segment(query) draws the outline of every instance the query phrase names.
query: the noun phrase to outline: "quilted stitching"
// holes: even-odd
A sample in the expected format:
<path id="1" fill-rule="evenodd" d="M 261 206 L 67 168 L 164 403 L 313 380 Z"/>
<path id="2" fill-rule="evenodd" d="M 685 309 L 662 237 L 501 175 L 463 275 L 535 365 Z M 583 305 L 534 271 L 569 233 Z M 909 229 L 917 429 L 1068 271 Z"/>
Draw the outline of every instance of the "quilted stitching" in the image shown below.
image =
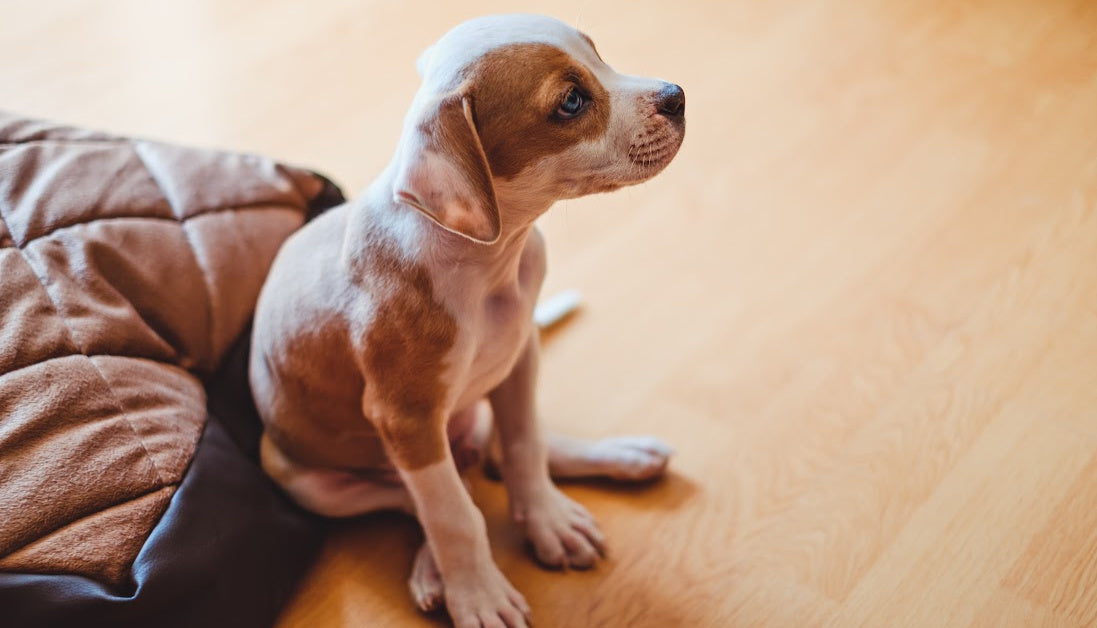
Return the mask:
<path id="1" fill-rule="evenodd" d="M 129 140 L 0 114 L 0 461 L 0 570 L 82 574 L 115 584 L 124 579 L 141 543 L 164 510 L 189 461 L 205 419 L 204 394 L 199 377 L 214 370 L 231 341 L 245 328 L 266 271 L 280 243 L 303 222 L 309 200 L 324 189 L 320 177 L 258 157 Z"/>

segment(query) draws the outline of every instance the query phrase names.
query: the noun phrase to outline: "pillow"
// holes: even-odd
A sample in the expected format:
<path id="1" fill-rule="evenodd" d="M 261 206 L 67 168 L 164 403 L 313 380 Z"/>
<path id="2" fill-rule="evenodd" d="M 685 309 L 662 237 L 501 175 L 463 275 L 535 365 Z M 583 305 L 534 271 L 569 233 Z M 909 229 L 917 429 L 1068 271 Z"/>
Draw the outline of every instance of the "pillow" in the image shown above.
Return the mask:
<path id="1" fill-rule="evenodd" d="M 227 377 L 219 367 L 248 326 L 262 282 L 281 243 L 313 213 L 343 200 L 336 187 L 319 175 L 257 156 L 178 147 L 163 143 L 129 139 L 39 122 L 0 112 L 0 571 L 22 575 L 0 580 L 0 604 L 11 588 L 44 581 L 28 574 L 77 576 L 100 596 L 133 596 L 142 586 L 133 562 L 151 543 L 166 510 L 174 507 L 187 476 L 204 470 L 193 462 L 204 427 L 212 448 L 235 450 L 236 462 L 223 462 L 224 484 L 250 483 L 287 516 L 304 516 L 277 495 L 255 467 L 250 443 L 233 444 L 221 426 L 207 427 L 207 388 Z M 257 434 L 246 384 L 246 363 L 241 357 L 235 366 L 236 413 L 246 415 L 236 432 Z M 210 510 L 211 516 L 224 518 L 210 532 L 231 537 L 242 532 L 226 511 Z M 186 551 L 203 552 L 209 548 L 193 538 Z"/>

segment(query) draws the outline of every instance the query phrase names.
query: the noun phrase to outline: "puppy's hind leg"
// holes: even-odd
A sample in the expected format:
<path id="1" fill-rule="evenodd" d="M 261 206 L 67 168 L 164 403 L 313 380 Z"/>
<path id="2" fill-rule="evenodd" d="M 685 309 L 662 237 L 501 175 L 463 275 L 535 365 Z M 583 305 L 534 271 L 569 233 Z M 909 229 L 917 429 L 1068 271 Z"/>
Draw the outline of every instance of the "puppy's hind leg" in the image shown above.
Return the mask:
<path id="1" fill-rule="evenodd" d="M 652 480 L 664 474 L 673 450 L 659 439 L 649 436 L 623 436 L 592 440 L 579 439 L 550 433 L 547 438 L 549 474 L 556 479 L 572 479 L 605 478 L 618 481 L 635 482 Z"/>
<path id="2" fill-rule="evenodd" d="M 550 431 L 545 437 L 550 478 L 559 480 L 606 479 L 624 482 L 641 482 L 653 480 L 664 474 L 673 452 L 671 447 L 659 439 L 651 436 L 630 435 L 591 440 L 565 436 Z M 488 421 L 491 433 L 486 449 L 485 472 L 492 479 L 501 479 L 500 467 L 501 455 L 498 436 L 489 411 L 488 416 L 478 415 L 478 430 L 482 430 L 483 421 Z"/>
<path id="3" fill-rule="evenodd" d="M 441 608 L 445 601 L 445 593 L 444 584 L 428 543 L 424 542 L 420 547 L 413 562 L 412 571 L 408 581 L 409 590 L 418 608 L 424 612 L 430 612 Z"/>
<path id="4" fill-rule="evenodd" d="M 382 510 L 395 510 L 414 515 L 415 511 L 410 495 L 402 484 L 367 479 L 350 472 L 304 466 L 287 457 L 264 433 L 260 442 L 260 460 L 263 469 L 298 505 L 314 513 L 331 518 L 351 517 Z"/>

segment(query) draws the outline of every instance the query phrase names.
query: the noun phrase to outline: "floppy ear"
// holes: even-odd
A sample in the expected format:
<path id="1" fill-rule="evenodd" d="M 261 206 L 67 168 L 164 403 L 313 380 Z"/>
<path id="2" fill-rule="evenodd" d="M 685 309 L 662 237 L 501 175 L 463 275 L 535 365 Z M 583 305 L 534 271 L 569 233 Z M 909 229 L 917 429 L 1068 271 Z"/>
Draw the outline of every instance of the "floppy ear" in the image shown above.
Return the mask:
<path id="1" fill-rule="evenodd" d="M 418 209 L 444 228 L 479 243 L 490 244 L 498 240 L 500 233 L 500 219 L 490 169 L 473 120 L 471 100 L 466 95 L 446 95 L 406 138 L 395 179 L 394 200 Z"/>

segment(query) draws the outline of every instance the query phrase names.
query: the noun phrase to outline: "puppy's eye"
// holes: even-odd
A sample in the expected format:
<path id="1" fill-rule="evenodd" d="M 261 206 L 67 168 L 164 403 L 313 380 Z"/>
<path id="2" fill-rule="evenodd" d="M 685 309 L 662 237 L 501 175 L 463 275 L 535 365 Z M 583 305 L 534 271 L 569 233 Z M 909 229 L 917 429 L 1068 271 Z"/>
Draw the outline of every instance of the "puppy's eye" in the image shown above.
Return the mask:
<path id="1" fill-rule="evenodd" d="M 574 118 L 581 113 L 588 101 L 578 89 L 572 88 L 566 93 L 556 111 L 557 117 L 564 119 Z"/>

